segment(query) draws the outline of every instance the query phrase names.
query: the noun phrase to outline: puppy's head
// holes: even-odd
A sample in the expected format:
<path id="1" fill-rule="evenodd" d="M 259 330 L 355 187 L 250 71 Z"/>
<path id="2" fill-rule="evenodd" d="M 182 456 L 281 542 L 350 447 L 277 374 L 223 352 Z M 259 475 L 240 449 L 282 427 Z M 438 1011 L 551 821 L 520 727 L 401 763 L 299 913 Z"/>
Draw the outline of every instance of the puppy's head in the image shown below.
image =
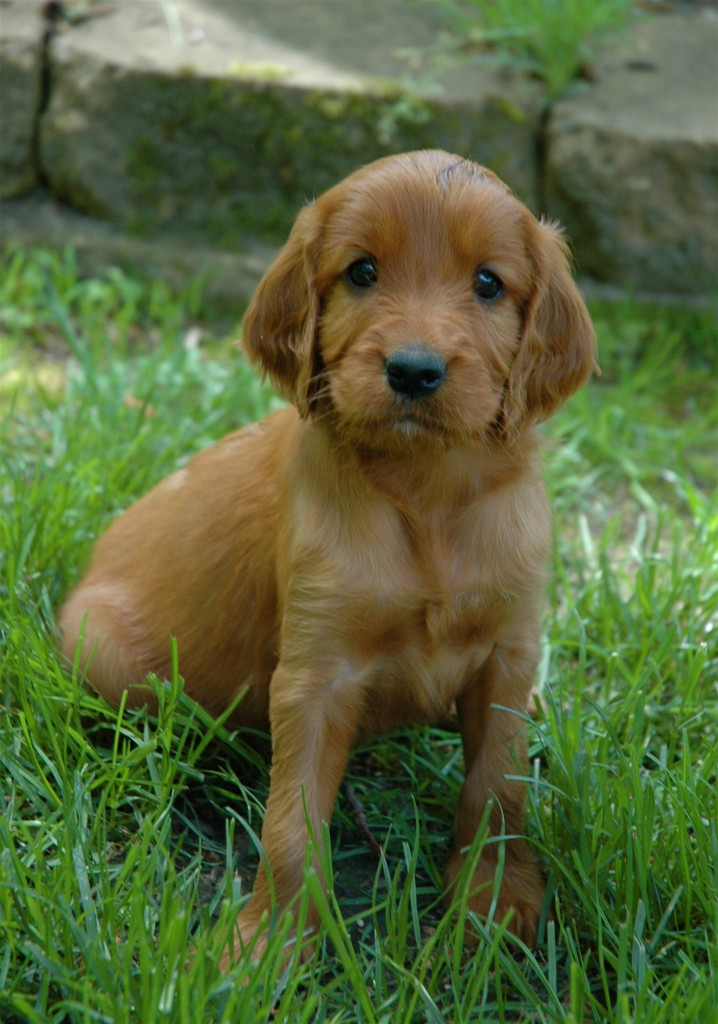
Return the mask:
<path id="1" fill-rule="evenodd" d="M 244 319 L 243 342 L 248 353 L 304 416 L 324 414 L 340 431 L 374 448 L 423 438 L 450 444 L 518 434 L 524 425 L 549 417 L 580 385 L 595 366 L 595 337 L 586 308 L 570 276 L 566 246 L 555 226 L 537 221 L 490 171 L 442 151 L 421 151 L 382 159 L 353 174 L 302 211 L 283 250 L 262 281 Z"/>

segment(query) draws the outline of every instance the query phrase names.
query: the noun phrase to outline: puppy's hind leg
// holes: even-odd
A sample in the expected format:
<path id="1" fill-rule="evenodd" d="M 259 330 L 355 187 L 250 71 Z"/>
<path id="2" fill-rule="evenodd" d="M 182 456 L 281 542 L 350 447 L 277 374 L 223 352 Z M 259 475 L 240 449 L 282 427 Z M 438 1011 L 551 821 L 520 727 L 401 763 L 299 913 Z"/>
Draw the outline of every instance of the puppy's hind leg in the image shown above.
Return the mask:
<path id="1" fill-rule="evenodd" d="M 143 679 L 152 666 L 147 663 L 146 646 L 142 641 L 141 630 L 126 595 L 121 587 L 113 584 L 86 584 L 80 586 L 69 596 L 58 617 L 63 653 L 70 664 L 78 666 L 80 676 L 112 704 L 118 705 L 124 691 L 128 691 L 128 704 L 132 706 L 146 705 L 153 711 L 156 701 L 150 687 L 142 685 Z"/>

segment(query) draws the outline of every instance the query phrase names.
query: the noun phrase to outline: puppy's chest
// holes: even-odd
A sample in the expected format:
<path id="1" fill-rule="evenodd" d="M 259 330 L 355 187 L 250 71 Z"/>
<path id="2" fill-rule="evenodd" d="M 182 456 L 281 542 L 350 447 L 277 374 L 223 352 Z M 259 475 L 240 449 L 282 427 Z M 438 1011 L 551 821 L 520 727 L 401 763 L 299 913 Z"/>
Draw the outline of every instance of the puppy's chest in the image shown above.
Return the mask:
<path id="1" fill-rule="evenodd" d="M 451 645 L 471 643 L 486 625 L 487 611 L 485 597 L 478 588 L 446 595 L 435 595 L 419 605 L 416 614 L 428 643 L 436 645 L 447 644 Z"/>
<path id="2" fill-rule="evenodd" d="M 347 588 L 349 618 L 353 621 L 351 632 L 361 651 L 370 652 L 372 656 L 396 664 L 420 661 L 426 669 L 443 676 L 458 671 L 477 646 L 482 648 L 511 603 L 510 595 L 501 593 L 495 578 L 495 565 L 480 556 L 475 545 L 465 538 L 455 538 L 435 531 L 384 551 L 383 561 L 374 563 L 374 571 L 356 577 L 354 585 Z"/>
<path id="3" fill-rule="evenodd" d="M 387 721 L 395 721 L 394 705 L 418 720 L 428 720 L 447 710 L 470 676 L 481 666 L 512 616 L 517 615 L 524 584 L 511 569 L 517 557 L 516 544 L 509 551 L 495 522 L 456 513 L 406 519 L 385 507 L 352 529 L 336 525 L 322 535 L 336 537 L 336 543 L 320 545 L 315 534 L 300 561 L 303 570 L 294 580 L 283 631 L 285 653 L 308 665 L 316 658 L 330 665 L 341 665 L 342 688 L 359 689 L 380 707 Z"/>
<path id="4" fill-rule="evenodd" d="M 283 628 L 284 657 L 309 665 L 316 663 L 333 673 L 332 699 L 361 694 L 364 718 L 362 729 L 369 733 L 407 723 L 436 721 L 446 714 L 462 689 L 488 657 L 508 617 L 516 614 L 515 596 L 504 585 L 507 581 L 493 544 L 486 545 L 473 533 L 436 529 L 423 535 L 385 528 L 374 544 L 361 545 L 355 536 L 344 546 L 327 546 L 303 562 L 304 572 L 296 579 Z"/>
<path id="5" fill-rule="evenodd" d="M 357 668 L 355 679 L 367 697 L 367 714 L 374 707 L 383 723 L 401 724 L 405 721 L 433 721 L 446 714 L 469 677 L 479 669 L 493 648 L 496 623 L 495 609 L 490 608 L 480 590 L 472 589 L 450 593 L 420 594 L 409 589 L 399 590 L 369 599 L 357 597 L 355 626 L 345 638 L 348 661 Z"/>
<path id="6" fill-rule="evenodd" d="M 365 648 L 391 655 L 412 650 L 428 661 L 441 658 L 445 652 L 453 654 L 477 643 L 491 631 L 500 607 L 510 603 L 509 598 L 489 599 L 482 587 L 470 587 L 464 590 L 448 591 L 444 589 L 423 590 L 398 586 L 382 593 L 356 594 L 355 621 L 363 621 L 364 628 L 355 633 Z"/>
<path id="7" fill-rule="evenodd" d="M 382 574 L 383 587 L 379 587 L 388 602 L 394 601 L 412 610 L 412 617 L 420 627 L 428 642 L 453 643 L 469 640 L 486 620 L 487 611 L 496 603 L 496 553 L 489 558 L 475 531 L 452 528 L 450 523 L 440 520 L 421 524 L 423 528 L 406 528 L 386 554 L 387 573 Z"/>

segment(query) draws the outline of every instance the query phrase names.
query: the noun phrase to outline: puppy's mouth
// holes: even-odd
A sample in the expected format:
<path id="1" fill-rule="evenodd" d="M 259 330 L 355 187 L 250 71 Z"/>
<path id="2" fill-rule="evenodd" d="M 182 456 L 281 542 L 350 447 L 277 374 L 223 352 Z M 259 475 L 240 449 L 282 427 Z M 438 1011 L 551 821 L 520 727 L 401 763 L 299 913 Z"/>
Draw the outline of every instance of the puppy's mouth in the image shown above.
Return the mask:
<path id="1" fill-rule="evenodd" d="M 459 386 L 456 370 L 450 368 L 445 358 L 427 346 L 413 344 L 382 354 L 374 352 L 370 361 L 365 357 L 352 364 L 341 362 L 327 375 L 336 424 L 342 433 L 369 447 L 394 449 L 403 446 L 439 446 L 443 448 L 478 440 L 488 423 L 478 411 L 485 406 L 487 396 L 479 389 L 471 406 L 466 409 L 468 385 Z"/>
<path id="2" fill-rule="evenodd" d="M 429 434 L 434 435 L 447 433 L 447 424 L 431 407 L 431 401 L 420 400 L 395 399 L 392 410 L 387 418 L 389 430 L 393 433 L 407 437 L 415 437 Z"/>
<path id="3" fill-rule="evenodd" d="M 346 405 L 335 406 L 336 422 L 340 431 L 358 442 L 371 448 L 401 448 L 409 444 L 427 444 L 431 446 L 438 444 L 442 447 L 450 446 L 460 432 L 442 414 L 438 403 L 432 400 L 424 401 L 400 399 L 393 395 L 393 400 L 378 402 L 375 406 L 371 399 L 360 408 L 353 404 L 349 409 Z"/>
<path id="4" fill-rule="evenodd" d="M 367 439 L 370 435 L 374 446 L 391 448 L 419 445 L 449 447 L 456 443 L 463 430 L 450 422 L 442 412 L 440 405 L 436 400 L 409 400 L 393 398 L 381 412 L 377 409 L 373 415 L 368 409 L 364 421 L 364 431 Z"/>

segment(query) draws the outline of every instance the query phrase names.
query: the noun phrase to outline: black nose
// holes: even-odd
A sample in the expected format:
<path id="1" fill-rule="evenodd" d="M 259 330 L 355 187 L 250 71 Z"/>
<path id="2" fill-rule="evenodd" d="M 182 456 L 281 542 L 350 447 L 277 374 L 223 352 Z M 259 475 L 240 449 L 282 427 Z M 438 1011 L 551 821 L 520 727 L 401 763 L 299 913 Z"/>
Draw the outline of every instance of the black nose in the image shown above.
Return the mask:
<path id="1" fill-rule="evenodd" d="M 446 378 L 447 365 L 442 358 L 420 347 L 395 351 L 385 362 L 385 373 L 390 387 L 397 393 L 413 399 L 425 397 L 435 392 Z"/>

